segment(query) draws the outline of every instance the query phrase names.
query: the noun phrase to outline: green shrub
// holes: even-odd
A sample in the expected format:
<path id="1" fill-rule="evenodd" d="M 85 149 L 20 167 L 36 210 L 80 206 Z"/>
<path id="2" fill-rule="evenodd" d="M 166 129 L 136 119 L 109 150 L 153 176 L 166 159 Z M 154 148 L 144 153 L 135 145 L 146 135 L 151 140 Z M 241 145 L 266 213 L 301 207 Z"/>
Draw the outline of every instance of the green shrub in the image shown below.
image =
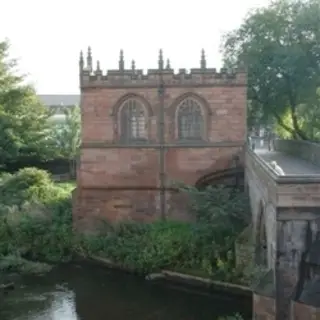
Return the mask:
<path id="1" fill-rule="evenodd" d="M 48 184 L 52 182 L 50 176 L 50 175 L 47 171 L 36 168 L 31 167 L 27 168 L 20 169 L 17 173 L 13 174 L 7 174 L 2 175 L 2 181 L 6 183 L 6 188 L 11 191 L 12 190 L 16 191 L 23 190 L 35 185 L 41 185 Z"/>
<path id="2" fill-rule="evenodd" d="M 20 170 L 15 174 L 10 175 L 8 174 L 2 176 L 0 187 L 0 204 L 9 206 L 14 205 L 22 205 L 26 201 L 44 201 L 49 194 L 50 196 L 50 191 L 54 192 L 53 188 L 50 187 L 53 185 L 48 172 L 35 168 L 25 168 Z"/>
<path id="3" fill-rule="evenodd" d="M 33 168 L 26 168 L 12 175 L 1 175 L 0 181 L 0 256 L 12 256 L 53 263 L 70 260 L 76 254 L 105 257 L 127 267 L 142 273 L 155 271 L 166 268 L 204 274 L 220 280 L 234 281 L 247 279 L 243 272 L 234 268 L 234 257 L 232 249 L 234 241 L 247 222 L 248 209 L 246 198 L 241 194 L 221 187 L 209 188 L 204 191 L 184 187 L 183 191 L 188 193 L 192 201 L 192 211 L 195 215 L 196 221 L 192 223 L 168 221 L 159 221 L 147 224 L 124 222 L 116 224 L 105 223 L 103 228 L 98 235 L 87 235 L 75 234 L 72 227 L 72 214 L 71 191 L 74 186 L 70 184 L 54 183 L 45 171 Z"/>
<path id="4" fill-rule="evenodd" d="M 192 236 L 192 228 L 190 224 L 177 222 L 167 222 L 159 221 L 149 224 L 142 224 L 131 222 L 117 224 L 113 226 L 107 225 L 106 229 L 100 236 L 86 237 L 84 241 L 86 250 L 89 254 L 96 254 L 110 258 L 126 267 L 134 269 L 139 272 L 149 272 L 178 265 L 187 259 L 189 253 L 188 249 Z"/>
<path id="5" fill-rule="evenodd" d="M 12 175 L 7 175 L 1 179 L 0 194 L 0 200 L 1 204 L 0 209 L 0 255 L 7 255 L 14 254 L 21 255 L 30 259 L 44 261 L 57 262 L 69 259 L 72 255 L 73 245 L 71 194 L 64 188 L 54 183 L 50 178 L 49 174 L 45 171 L 33 168 L 25 168 Z"/>
<path id="6" fill-rule="evenodd" d="M 42 208 L 38 208 L 34 205 L 28 208 L 28 212 L 19 210 L 8 215 L 0 217 L 0 254 L 5 255 L 13 253 L 35 260 L 54 262 L 59 262 L 70 258 L 72 254 L 72 245 L 73 241 L 71 219 L 71 212 L 66 211 L 62 216 L 61 211 L 46 211 Z"/>

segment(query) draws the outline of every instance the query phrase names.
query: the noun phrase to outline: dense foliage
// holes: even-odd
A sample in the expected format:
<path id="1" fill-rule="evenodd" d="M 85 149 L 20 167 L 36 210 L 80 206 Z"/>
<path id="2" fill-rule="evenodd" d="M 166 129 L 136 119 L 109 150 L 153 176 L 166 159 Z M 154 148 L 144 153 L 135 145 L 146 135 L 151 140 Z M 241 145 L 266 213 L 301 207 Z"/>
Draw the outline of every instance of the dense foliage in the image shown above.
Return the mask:
<path id="1" fill-rule="evenodd" d="M 233 260 L 233 243 L 248 221 L 249 212 L 247 200 L 243 194 L 236 191 L 232 192 L 222 187 L 215 188 L 211 187 L 204 191 L 199 191 L 194 188 L 185 187 L 183 191 L 188 192 L 191 197 L 192 212 L 196 214 L 196 222 L 192 223 L 161 221 L 150 224 L 125 223 L 114 226 L 106 225 L 105 234 L 94 241 L 89 241 L 90 245 L 88 249 L 92 252 L 98 252 L 100 256 L 105 256 L 128 267 L 141 272 L 148 272 L 168 268 L 183 270 L 194 271 L 217 277 L 232 276 Z"/>
<path id="2" fill-rule="evenodd" d="M 9 45 L 7 41 L 0 42 L 0 156 L 0 169 L 6 168 L 19 163 L 35 162 L 35 160 L 44 162 L 53 159 L 62 158 L 70 160 L 71 170 L 74 170 L 74 159 L 78 153 L 80 142 L 80 111 L 79 107 L 70 108 L 65 110 L 64 121 L 59 123 L 52 121 L 52 112 L 40 102 L 33 87 L 30 85 L 26 84 L 26 79 L 17 73 L 17 62 L 9 57 Z"/>
<path id="3" fill-rule="evenodd" d="M 21 258 L 54 263 L 71 260 L 75 255 L 105 257 L 142 274 L 166 268 L 189 272 L 199 275 L 211 276 L 220 280 L 239 281 L 240 271 L 234 269 L 233 244 L 239 233 L 247 223 L 249 213 L 247 200 L 243 194 L 223 188 L 208 188 L 205 192 L 185 187 L 183 191 L 190 194 L 192 202 L 192 209 L 196 216 L 196 223 L 187 223 L 172 221 L 159 221 L 148 224 L 129 222 L 111 225 L 106 223 L 99 235 L 81 235 L 74 233 L 72 226 L 71 201 L 71 194 L 72 186 L 52 182 L 47 172 L 33 168 L 25 168 L 14 174 L 6 174 L 1 177 L 0 190 L 0 255 Z"/>
<path id="4" fill-rule="evenodd" d="M 223 52 L 226 66 L 233 67 L 243 62 L 248 68 L 248 96 L 249 100 L 248 113 L 248 121 L 250 127 L 257 124 L 270 124 L 275 122 L 278 128 L 278 133 L 287 135 L 291 138 L 308 139 L 317 139 L 320 126 L 318 114 L 319 110 L 319 95 L 317 91 L 320 86 L 320 5 L 319 0 L 278 0 L 265 7 L 251 11 L 239 28 L 227 34 L 223 43 Z"/>
<path id="5" fill-rule="evenodd" d="M 16 69 L 17 65 L 15 61 L 9 58 L 8 53 L 9 46 L 7 42 L 0 42 L 0 143 L 1 165 L 5 165 L 7 162 L 14 161 L 18 158 L 30 158 L 36 156 L 44 160 L 46 156 L 45 151 L 46 139 L 48 132 L 48 119 L 50 115 L 47 109 L 39 101 L 32 87 L 24 83 L 24 78 L 16 73 Z"/>
<path id="6" fill-rule="evenodd" d="M 70 167 L 70 172 L 74 174 L 75 172 L 75 168 L 76 158 L 79 154 L 81 138 L 81 119 L 80 108 L 76 106 L 65 107 L 63 114 L 63 121 L 58 121 L 52 122 L 52 128 L 50 132 L 51 145 L 54 147 L 56 157 L 60 157 L 69 161 Z"/>
<path id="7" fill-rule="evenodd" d="M 52 182 L 47 172 L 33 168 L 24 168 L 14 175 L 6 174 L 1 177 L 0 190 L 0 254 L 4 256 L 13 255 L 31 258 L 33 260 L 40 260 L 52 262 L 58 262 L 71 257 L 73 236 L 72 235 L 71 203 L 70 199 L 71 195 L 71 187 L 57 185 Z"/>

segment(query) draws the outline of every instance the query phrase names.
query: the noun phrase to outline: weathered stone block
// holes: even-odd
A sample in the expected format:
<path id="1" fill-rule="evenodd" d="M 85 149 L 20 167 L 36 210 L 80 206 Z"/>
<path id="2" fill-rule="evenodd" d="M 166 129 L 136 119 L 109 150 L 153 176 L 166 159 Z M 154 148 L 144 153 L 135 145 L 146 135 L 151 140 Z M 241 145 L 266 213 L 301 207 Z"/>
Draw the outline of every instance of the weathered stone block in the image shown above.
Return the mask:
<path id="1" fill-rule="evenodd" d="M 253 299 L 253 315 L 255 320 L 276 320 L 276 302 L 274 298 L 260 295 L 255 293 Z"/>
<path id="2" fill-rule="evenodd" d="M 319 320 L 320 318 L 320 309 L 297 302 L 293 301 L 291 303 L 291 320 Z"/>

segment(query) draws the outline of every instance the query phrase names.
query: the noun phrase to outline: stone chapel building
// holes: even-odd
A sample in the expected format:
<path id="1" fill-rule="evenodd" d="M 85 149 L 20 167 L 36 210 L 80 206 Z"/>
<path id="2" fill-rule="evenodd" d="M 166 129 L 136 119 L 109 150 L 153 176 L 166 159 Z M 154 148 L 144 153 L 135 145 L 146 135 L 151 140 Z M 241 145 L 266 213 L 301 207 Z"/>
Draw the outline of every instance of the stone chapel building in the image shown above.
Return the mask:
<path id="1" fill-rule="evenodd" d="M 79 63 L 80 73 L 82 128 L 82 139 L 81 152 L 77 175 L 77 187 L 73 195 L 74 206 L 73 211 L 75 224 L 79 228 L 92 228 L 101 219 L 116 221 L 131 219 L 138 221 L 152 221 L 156 219 L 189 219 L 183 195 L 176 190 L 174 182 L 182 182 L 192 185 L 199 185 L 207 180 L 233 178 L 246 140 L 246 72 L 240 68 L 231 73 L 224 69 L 219 72 L 212 68 L 207 68 L 203 49 L 199 67 L 191 70 L 180 69 L 176 74 L 171 67 L 168 59 L 165 66 L 162 51 L 160 51 L 157 69 L 149 69 L 145 75 L 132 61 L 131 68 L 125 68 L 123 52 L 120 52 L 119 68 L 103 73 L 98 61 L 94 71 L 90 47 L 85 60 L 81 54 Z"/>

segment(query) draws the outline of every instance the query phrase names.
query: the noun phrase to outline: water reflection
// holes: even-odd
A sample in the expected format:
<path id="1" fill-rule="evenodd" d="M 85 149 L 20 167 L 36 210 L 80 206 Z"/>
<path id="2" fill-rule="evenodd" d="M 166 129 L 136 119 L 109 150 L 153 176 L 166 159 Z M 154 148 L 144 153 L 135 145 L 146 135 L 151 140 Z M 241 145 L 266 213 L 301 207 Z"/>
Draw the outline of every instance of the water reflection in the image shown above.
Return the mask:
<path id="1" fill-rule="evenodd" d="M 49 276 L 41 277 L 30 277 L 23 279 L 23 285 L 15 290 L 5 297 L 0 306 L 0 320 L 7 320 L 127 320 L 131 319 L 148 320 L 214 320 L 219 316 L 225 316 L 237 311 L 241 311 L 248 314 L 250 306 L 246 305 L 241 301 L 224 300 L 220 298 L 207 295 L 197 295 L 146 282 L 141 279 L 131 276 L 113 272 L 100 268 L 88 266 L 84 267 L 70 266 L 54 270 Z"/>
<path id="2" fill-rule="evenodd" d="M 65 292 L 56 292 L 53 296 L 50 307 L 42 311 L 42 312 L 31 317 L 30 320 L 52 319 L 53 320 L 81 320 L 77 315 L 75 305 L 75 294 L 71 291 L 67 291 Z"/>
<path id="3" fill-rule="evenodd" d="M 75 293 L 66 289 L 59 291 L 47 291 L 42 292 L 38 290 L 32 291 L 29 286 L 25 288 L 20 288 L 15 292 L 10 293 L 10 295 L 6 297 L 1 308 L 0 315 L 1 315 L 0 319 L 29 320 L 40 320 L 44 319 L 53 320 L 80 320 L 76 313 L 75 300 Z"/>

